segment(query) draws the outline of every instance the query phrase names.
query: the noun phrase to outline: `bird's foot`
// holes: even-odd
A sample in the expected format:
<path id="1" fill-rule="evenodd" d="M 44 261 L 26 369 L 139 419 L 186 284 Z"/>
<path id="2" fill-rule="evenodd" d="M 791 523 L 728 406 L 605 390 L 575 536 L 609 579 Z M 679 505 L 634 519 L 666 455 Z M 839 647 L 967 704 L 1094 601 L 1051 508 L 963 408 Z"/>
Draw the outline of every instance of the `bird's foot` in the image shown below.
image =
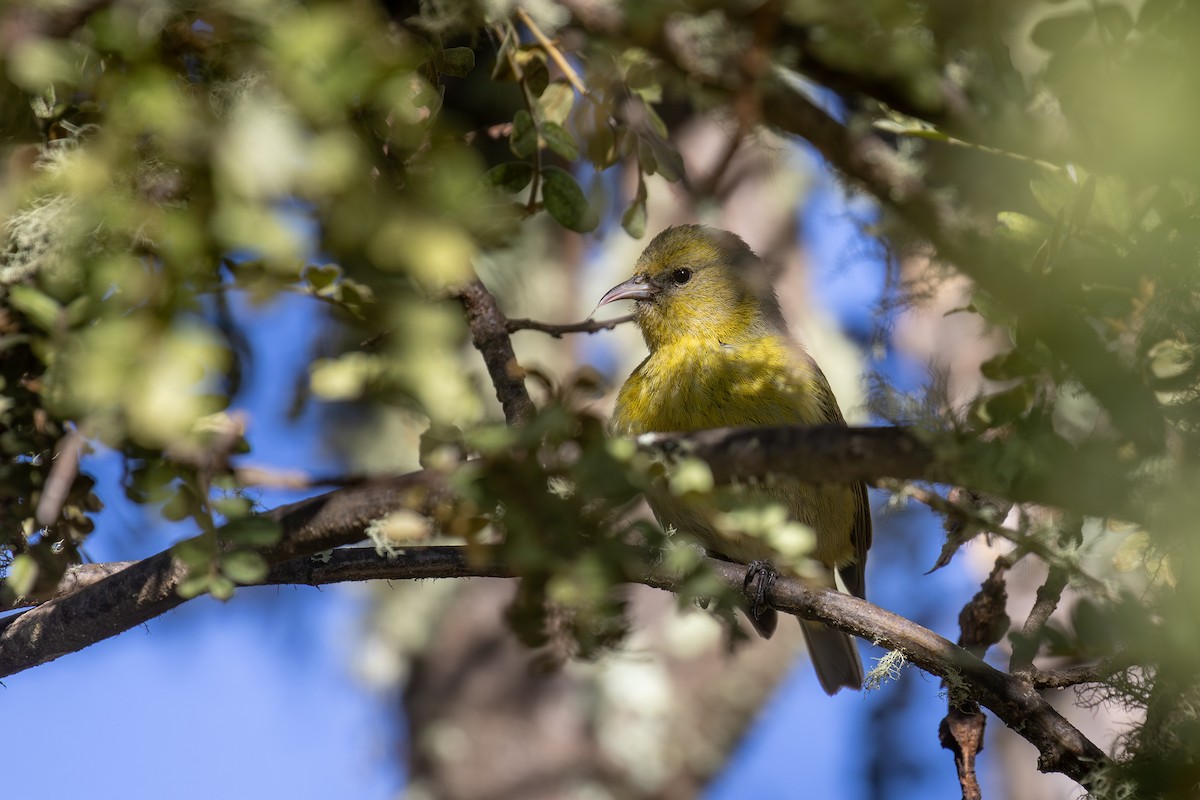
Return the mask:
<path id="1" fill-rule="evenodd" d="M 756 621 L 762 618 L 764 613 L 772 610 L 766 604 L 766 596 L 778 577 L 778 572 L 770 561 L 764 560 L 756 560 L 749 563 L 743 585 L 743 591 L 748 599 L 750 616 Z"/>

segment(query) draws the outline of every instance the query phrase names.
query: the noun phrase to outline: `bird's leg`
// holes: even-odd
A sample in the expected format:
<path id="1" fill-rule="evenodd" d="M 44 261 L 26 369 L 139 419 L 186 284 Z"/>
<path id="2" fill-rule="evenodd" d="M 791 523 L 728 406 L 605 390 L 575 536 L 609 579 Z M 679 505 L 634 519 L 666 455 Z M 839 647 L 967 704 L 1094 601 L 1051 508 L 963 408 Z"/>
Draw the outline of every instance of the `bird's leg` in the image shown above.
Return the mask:
<path id="1" fill-rule="evenodd" d="M 771 562 L 767 560 L 754 560 L 747 565 L 747 570 L 743 585 L 743 591 L 746 595 L 749 602 L 749 612 L 753 620 L 758 620 L 763 616 L 764 612 L 772 610 L 765 603 L 767 593 L 778 578 L 778 573 Z"/>

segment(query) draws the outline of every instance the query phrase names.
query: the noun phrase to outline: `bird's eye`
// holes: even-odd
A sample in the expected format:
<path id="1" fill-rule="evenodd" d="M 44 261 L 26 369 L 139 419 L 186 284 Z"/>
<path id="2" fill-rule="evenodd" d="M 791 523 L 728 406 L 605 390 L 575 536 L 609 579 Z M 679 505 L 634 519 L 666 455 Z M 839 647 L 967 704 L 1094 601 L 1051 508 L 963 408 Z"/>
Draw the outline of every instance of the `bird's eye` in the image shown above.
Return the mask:
<path id="1" fill-rule="evenodd" d="M 688 282 L 692 275 L 692 270 L 685 268 L 681 268 L 673 271 L 671 275 L 672 281 L 677 285 L 682 285 Z"/>

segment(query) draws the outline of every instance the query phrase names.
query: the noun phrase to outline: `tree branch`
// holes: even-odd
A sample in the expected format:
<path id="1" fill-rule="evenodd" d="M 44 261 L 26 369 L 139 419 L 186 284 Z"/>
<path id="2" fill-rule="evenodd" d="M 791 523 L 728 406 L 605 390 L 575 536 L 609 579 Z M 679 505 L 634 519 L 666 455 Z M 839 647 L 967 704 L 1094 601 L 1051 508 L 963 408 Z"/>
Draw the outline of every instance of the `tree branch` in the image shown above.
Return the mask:
<path id="1" fill-rule="evenodd" d="M 1035 602 L 1021 632 L 1021 636 L 1015 640 L 1009 664 L 1009 670 L 1013 673 L 1029 673 L 1033 668 L 1033 660 L 1038 651 L 1043 629 L 1058 605 L 1069 578 L 1069 573 L 1062 566 L 1052 565 L 1045 581 L 1037 592 Z"/>
<path id="2" fill-rule="evenodd" d="M 1030 677 L 1034 686 L 1038 689 L 1062 689 L 1089 683 L 1102 682 L 1135 666 L 1125 657 L 1116 656 L 1090 664 L 1046 670 L 1034 668 Z"/>
<path id="3" fill-rule="evenodd" d="M 39 665 L 133 628 L 182 604 L 177 588 L 187 576 L 187 567 L 165 551 L 114 572 L 21 613 L 0 620 L 0 678 Z M 280 507 L 263 515 L 280 523 L 283 535 L 279 544 L 262 552 L 271 565 L 362 540 L 368 523 L 402 507 L 429 513 L 445 503 L 454 502 L 440 473 L 425 471 L 341 489 L 311 499 Z M 77 569 L 72 580 L 84 583 Z"/>
<path id="4" fill-rule="evenodd" d="M 998 480 L 987 466 L 1007 458 L 1005 443 L 982 442 L 902 427 L 870 427 L 848 428 L 833 425 L 808 427 L 729 428 L 677 433 L 654 433 L 638 437 L 639 446 L 674 457 L 696 457 L 708 463 L 718 484 L 749 478 L 783 475 L 819 483 L 844 483 L 885 478 L 921 480 L 992 492 L 1019 502 L 1037 502 L 1099 516 L 1111 515 L 1136 520 L 1141 516 L 1131 497 L 1135 488 L 1128 475 L 1112 466 L 1119 463 L 1115 451 L 1069 451 L 1062 460 L 1044 452 L 1008 482 Z M 1061 479 L 1064 469 L 1071 475 L 1071 481 Z"/>
<path id="5" fill-rule="evenodd" d="M 799 580 L 781 577 L 769 590 L 765 602 L 781 611 L 815 620 L 905 654 L 907 659 L 926 671 L 951 680 L 1039 748 L 1042 770 L 1062 772 L 1086 785 L 1090 772 L 1106 761 L 1105 755 L 1040 697 L 1031 684 L 1001 673 L 965 650 L 917 624 L 860 599 L 831 590 L 807 586 Z M 511 577 L 517 573 L 500 561 L 498 547 L 409 547 L 394 558 L 380 557 L 372 548 L 337 549 L 325 563 L 306 557 L 274 564 L 264 583 L 322 585 L 346 581 L 473 577 Z M 86 585 L 84 575 L 97 574 L 98 581 L 76 594 L 89 594 L 141 566 L 143 570 L 163 559 L 164 553 L 114 573 L 108 571 L 116 565 L 94 565 L 76 570 L 81 585 Z M 149 619 L 161 612 L 161 591 L 134 593 L 125 598 L 126 618 Z M 728 591 L 740 591 L 745 579 L 746 566 L 709 559 L 705 563 Z M 680 577 L 660 569 L 648 569 L 636 580 L 646 585 L 673 592 L 681 589 Z M 11 623 L 0 636 L 0 675 L 11 674 L 14 659 L 8 638 Z M 113 587 L 106 587 L 103 595 L 116 598 Z M 21 619 L 42 609 L 35 609 L 16 618 Z M 175 597 L 171 607 L 183 602 Z"/>
<path id="6" fill-rule="evenodd" d="M 829 426 L 808 428 L 717 429 L 684 434 L 655 434 L 639 437 L 641 447 L 675 456 L 696 457 L 708 463 L 718 484 L 782 475 L 822 483 L 844 483 L 888 477 L 964 483 L 953 476 L 973 474 L 971 456 L 988 463 L 1002 455 L 1001 444 L 978 443 L 969 450 L 955 444 L 927 444 L 913 431 L 900 428 L 850 428 Z M 44 663 L 133 627 L 180 604 L 175 588 L 184 577 L 184 569 L 163 552 L 109 576 L 84 590 L 57 597 L 17 616 L 0 620 L 0 677 Z M 441 473 L 426 471 L 349 486 L 268 512 L 265 516 L 280 523 L 283 533 L 281 543 L 263 552 L 270 564 L 363 540 L 367 524 L 400 508 L 426 513 L 456 501 Z M 1050 482 L 1029 479 L 1006 488 L 1010 495 L 1019 499 L 1060 504 L 1085 513 L 1122 515 L 1128 508 L 1129 481 L 1100 471 L 1115 460 L 1092 458 L 1069 466 L 1075 479 L 1070 485 L 1084 487 L 1082 495 Z M 997 490 L 983 472 L 977 489 Z M 1042 464 L 1045 469 L 1066 468 L 1051 464 Z"/>
<path id="7" fill-rule="evenodd" d="M 508 321 L 500 310 L 493 295 L 476 279 L 458 290 L 457 295 L 464 307 L 474 346 L 482 355 L 508 424 L 522 425 L 532 419 L 537 412 L 524 384 L 524 373 L 516 359 L 509 335 Z"/>
<path id="8" fill-rule="evenodd" d="M 634 315 L 626 315 L 607 320 L 597 320 L 589 319 L 579 323 L 565 324 L 553 324 L 540 322 L 529 319 L 507 319 L 507 329 L 510 334 L 522 330 L 533 330 L 546 333 L 555 338 L 562 338 L 563 334 L 576 333 L 585 333 L 589 334 L 613 329 L 619 325 L 632 321 Z"/>

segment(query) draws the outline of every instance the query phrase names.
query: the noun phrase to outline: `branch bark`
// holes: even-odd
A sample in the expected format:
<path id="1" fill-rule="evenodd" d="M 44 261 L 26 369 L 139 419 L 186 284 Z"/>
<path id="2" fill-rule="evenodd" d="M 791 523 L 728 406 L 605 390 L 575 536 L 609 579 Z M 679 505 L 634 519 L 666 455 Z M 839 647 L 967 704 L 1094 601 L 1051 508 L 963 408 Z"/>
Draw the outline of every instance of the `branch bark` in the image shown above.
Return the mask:
<path id="1" fill-rule="evenodd" d="M 818 621 L 903 654 L 911 662 L 930 673 L 951 680 L 1039 748 L 1041 770 L 1064 773 L 1086 786 L 1092 771 L 1107 762 L 1104 754 L 1042 699 L 1032 684 L 1002 673 L 964 649 L 913 622 L 860 599 L 828 589 L 807 586 L 797 579 L 780 578 L 768 591 L 765 602 L 781 611 Z M 306 557 L 288 560 L 274 565 L 264 583 L 321 585 L 346 581 L 478 577 L 513 577 L 517 572 L 502 563 L 495 548 L 414 547 L 391 559 L 379 556 L 372 548 L 337 549 L 325 563 Z M 133 575 L 142 575 L 162 565 L 168 554 L 161 554 L 111 574 L 111 565 L 92 565 L 76 572 L 101 574 L 97 582 L 71 596 L 107 597 L 110 603 L 124 606 L 124 619 L 149 619 L 163 611 L 163 591 L 172 573 L 169 569 L 152 588 L 121 598 L 119 591 Z M 725 587 L 736 592 L 744 585 L 746 566 L 708 559 L 706 565 Z M 679 578 L 669 572 L 651 568 L 638 578 L 639 583 L 668 591 L 679 590 Z M 12 674 L 16 658 L 8 636 L 13 627 L 11 623 L 0 634 L 0 676 Z M 52 602 L 14 618 L 18 620 L 61 601 Z M 169 608 L 183 602 L 174 596 Z"/>
<path id="2" fill-rule="evenodd" d="M 524 383 L 524 372 L 518 364 L 509 335 L 509 322 L 500 310 L 494 296 L 476 279 L 458 290 L 457 295 L 464 307 L 473 343 L 484 359 L 488 372 L 507 421 L 511 425 L 521 425 L 532 419 L 536 411 Z"/>
<path id="3" fill-rule="evenodd" d="M 97 581 L 88 582 L 78 569 L 70 573 L 78 589 L 0 621 L 0 678 L 42 664 L 135 627 L 184 603 L 177 590 L 188 569 L 165 551 L 115 571 L 103 567 Z M 283 533 L 280 543 L 262 553 L 273 564 L 363 540 L 363 531 L 370 522 L 400 508 L 412 508 L 428 513 L 444 502 L 453 502 L 440 473 L 425 471 L 342 489 L 269 511 L 265 516 L 280 523 Z"/>
<path id="4" fill-rule="evenodd" d="M 1000 456 L 999 445 L 982 443 L 967 452 L 956 446 L 928 446 L 915 432 L 900 428 L 848 428 L 830 426 L 810 428 L 718 429 L 685 434 L 654 434 L 640 438 L 640 445 L 672 455 L 700 458 L 709 464 L 718 483 L 765 478 L 782 474 L 817 482 L 850 482 L 888 477 L 944 481 L 973 472 L 965 458 Z M 165 552 L 130 566 L 79 591 L 61 595 L 19 615 L 0 620 L 0 677 L 36 666 L 140 624 L 180 604 L 175 589 L 186 574 Z M 393 511 L 407 508 L 424 514 L 456 501 L 442 473 L 424 471 L 350 486 L 266 512 L 267 517 L 280 523 L 284 535 L 279 544 L 263 553 L 271 564 L 360 541 L 367 524 Z M 1054 483 L 1029 480 L 1007 489 L 1015 499 L 1049 502 L 1079 501 L 1070 507 L 1085 513 L 1118 514 L 1127 511 L 1130 484 L 1100 471 L 1111 461 L 1093 459 L 1071 466 L 1077 479 L 1080 471 L 1097 470 L 1093 480 L 1074 480 L 1071 486 L 1085 486 L 1086 497 L 1056 492 Z"/>

